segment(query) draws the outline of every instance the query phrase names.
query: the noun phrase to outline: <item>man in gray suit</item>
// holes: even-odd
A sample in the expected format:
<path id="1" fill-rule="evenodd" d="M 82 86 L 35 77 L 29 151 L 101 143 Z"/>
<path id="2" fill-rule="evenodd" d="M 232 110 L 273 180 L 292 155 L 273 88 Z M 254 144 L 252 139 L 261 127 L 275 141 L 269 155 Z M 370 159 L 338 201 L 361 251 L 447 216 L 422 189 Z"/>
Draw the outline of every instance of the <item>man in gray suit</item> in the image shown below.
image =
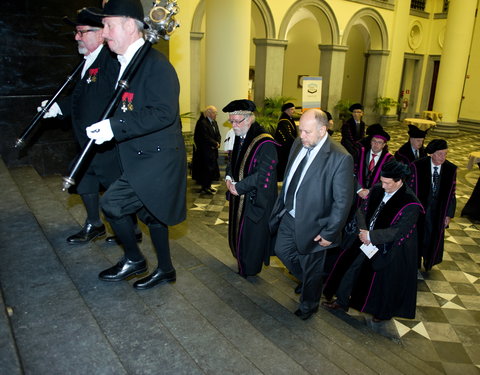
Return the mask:
<path id="1" fill-rule="evenodd" d="M 304 320 L 310 318 L 318 309 L 322 288 L 322 281 L 326 250 L 339 246 L 342 230 L 345 224 L 352 202 L 354 181 L 352 156 L 338 143 L 328 135 L 328 119 L 322 110 L 312 109 L 305 112 L 300 119 L 300 136 L 293 145 L 290 153 L 284 185 L 273 209 L 270 224 L 271 231 L 276 234 L 275 253 L 289 270 L 301 283 L 300 306 L 294 313 Z"/>

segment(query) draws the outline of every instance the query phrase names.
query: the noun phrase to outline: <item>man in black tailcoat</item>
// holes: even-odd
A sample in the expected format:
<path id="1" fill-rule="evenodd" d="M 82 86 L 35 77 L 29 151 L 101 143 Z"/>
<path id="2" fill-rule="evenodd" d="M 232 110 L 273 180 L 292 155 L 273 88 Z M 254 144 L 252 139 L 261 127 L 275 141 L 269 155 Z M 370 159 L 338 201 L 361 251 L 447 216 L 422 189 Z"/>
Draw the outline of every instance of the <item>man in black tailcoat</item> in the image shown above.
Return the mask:
<path id="1" fill-rule="evenodd" d="M 98 277 L 104 281 L 120 281 L 147 271 L 147 264 L 137 245 L 131 214 L 137 213 L 138 217 L 148 226 L 158 262 L 156 270 L 148 276 L 134 283 L 135 289 L 148 289 L 160 283 L 176 281 L 176 273 L 171 261 L 168 237 L 168 226 L 180 223 L 186 216 L 186 155 L 179 114 L 179 82 L 174 68 L 161 53 L 151 47 L 141 63 L 128 88 L 123 94 L 119 106 L 111 117 L 87 127 L 87 135 L 98 144 L 113 139 L 117 142 L 123 173 L 104 194 L 101 201 L 102 208 L 124 249 L 124 255 L 117 264 L 101 272 Z M 110 49 L 117 54 L 121 65 L 119 77 L 124 73 L 137 51 L 142 48 L 145 42 L 142 35 L 144 14 L 140 0 L 110 0 L 103 9 L 104 37 Z"/>
<path id="2" fill-rule="evenodd" d="M 43 116 L 47 118 L 59 116 L 70 116 L 75 136 L 81 148 L 85 147 L 89 140 L 85 132 L 86 127 L 99 120 L 111 99 L 118 75 L 119 67 L 115 56 L 104 44 L 102 33 L 103 25 L 100 17 L 94 15 L 85 8 L 78 11 L 75 21 L 65 17 L 64 21 L 75 28 L 74 35 L 78 45 L 78 50 L 84 57 L 85 63 L 72 93 L 58 102 L 53 104 L 49 111 Z M 83 228 L 77 233 L 66 238 L 68 243 L 84 243 L 106 234 L 105 227 L 100 218 L 99 211 L 99 192 L 100 186 L 107 188 L 120 176 L 121 170 L 114 142 L 107 142 L 93 148 L 90 159 L 85 165 L 84 169 L 80 171 L 76 189 L 82 200 L 86 209 L 87 217 Z M 95 8 L 87 8 L 91 11 L 99 12 L 102 10 Z"/>
<path id="3" fill-rule="evenodd" d="M 220 177 L 218 162 L 218 148 L 220 147 L 221 137 L 216 119 L 217 113 L 216 107 L 212 106 L 208 106 L 202 113 L 196 124 L 194 132 L 194 146 L 192 160 L 192 177 L 197 183 L 201 185 L 201 192 L 210 195 L 217 191 L 211 187 L 211 183 L 218 180 Z"/>
<path id="4" fill-rule="evenodd" d="M 448 146 L 446 141 L 442 139 L 434 139 L 426 146 L 426 151 L 430 156 L 414 161 L 411 166 L 413 172 L 410 185 L 422 203 L 425 208 L 426 213 L 420 219 L 418 224 L 419 234 L 419 253 L 418 266 L 420 269 L 422 258 L 425 271 L 429 271 L 435 264 L 440 264 L 443 258 L 445 230 L 454 216 L 456 206 L 456 182 L 457 166 L 447 160 Z"/>

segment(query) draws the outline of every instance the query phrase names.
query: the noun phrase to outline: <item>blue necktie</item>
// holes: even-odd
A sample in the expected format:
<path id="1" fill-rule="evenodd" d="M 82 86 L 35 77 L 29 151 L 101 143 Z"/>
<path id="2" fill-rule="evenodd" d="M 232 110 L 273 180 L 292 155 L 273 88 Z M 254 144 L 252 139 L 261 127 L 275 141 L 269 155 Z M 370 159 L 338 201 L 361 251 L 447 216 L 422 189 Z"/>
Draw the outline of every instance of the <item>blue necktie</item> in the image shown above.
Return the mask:
<path id="1" fill-rule="evenodd" d="M 438 167 L 436 166 L 434 166 L 433 178 L 432 183 L 433 181 L 432 187 L 432 191 L 435 196 L 436 194 L 438 189 L 439 179 Z"/>

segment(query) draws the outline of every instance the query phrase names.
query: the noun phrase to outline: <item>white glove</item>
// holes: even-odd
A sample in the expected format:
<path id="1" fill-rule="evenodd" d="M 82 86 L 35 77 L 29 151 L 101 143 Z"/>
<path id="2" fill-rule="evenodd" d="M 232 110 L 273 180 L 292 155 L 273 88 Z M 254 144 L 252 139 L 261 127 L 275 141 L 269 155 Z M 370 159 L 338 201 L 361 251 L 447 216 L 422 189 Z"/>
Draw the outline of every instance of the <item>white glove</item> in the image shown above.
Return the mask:
<path id="1" fill-rule="evenodd" d="M 90 126 L 86 128 L 86 133 L 89 138 L 94 140 L 96 144 L 101 144 L 112 139 L 114 136 L 109 119 L 106 119 L 99 122 L 95 123 Z"/>
<path id="2" fill-rule="evenodd" d="M 63 114 L 58 104 L 55 102 L 44 115 L 43 118 L 51 118 L 56 117 Z M 40 112 L 41 112 L 48 102 L 48 100 L 43 100 L 40 107 L 37 107 L 37 111 Z"/>

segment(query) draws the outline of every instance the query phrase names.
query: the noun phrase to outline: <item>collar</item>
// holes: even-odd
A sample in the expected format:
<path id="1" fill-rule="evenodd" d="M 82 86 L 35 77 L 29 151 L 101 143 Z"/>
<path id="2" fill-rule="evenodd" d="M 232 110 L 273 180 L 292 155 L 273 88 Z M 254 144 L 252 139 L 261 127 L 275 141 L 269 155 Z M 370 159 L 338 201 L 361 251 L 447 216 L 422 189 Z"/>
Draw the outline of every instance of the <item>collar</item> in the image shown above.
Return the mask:
<path id="1" fill-rule="evenodd" d="M 137 51 L 142 47 L 145 42 L 144 38 L 139 38 L 128 47 L 126 52 L 122 55 L 118 55 L 117 58 L 121 65 L 123 66 L 127 66 L 130 62 Z"/>
<path id="2" fill-rule="evenodd" d="M 84 75 L 87 70 L 93 63 L 97 58 L 101 51 L 103 47 L 103 44 L 99 45 L 96 50 L 85 56 L 84 55 L 85 63 L 83 67 L 81 77 L 83 78 Z"/>

